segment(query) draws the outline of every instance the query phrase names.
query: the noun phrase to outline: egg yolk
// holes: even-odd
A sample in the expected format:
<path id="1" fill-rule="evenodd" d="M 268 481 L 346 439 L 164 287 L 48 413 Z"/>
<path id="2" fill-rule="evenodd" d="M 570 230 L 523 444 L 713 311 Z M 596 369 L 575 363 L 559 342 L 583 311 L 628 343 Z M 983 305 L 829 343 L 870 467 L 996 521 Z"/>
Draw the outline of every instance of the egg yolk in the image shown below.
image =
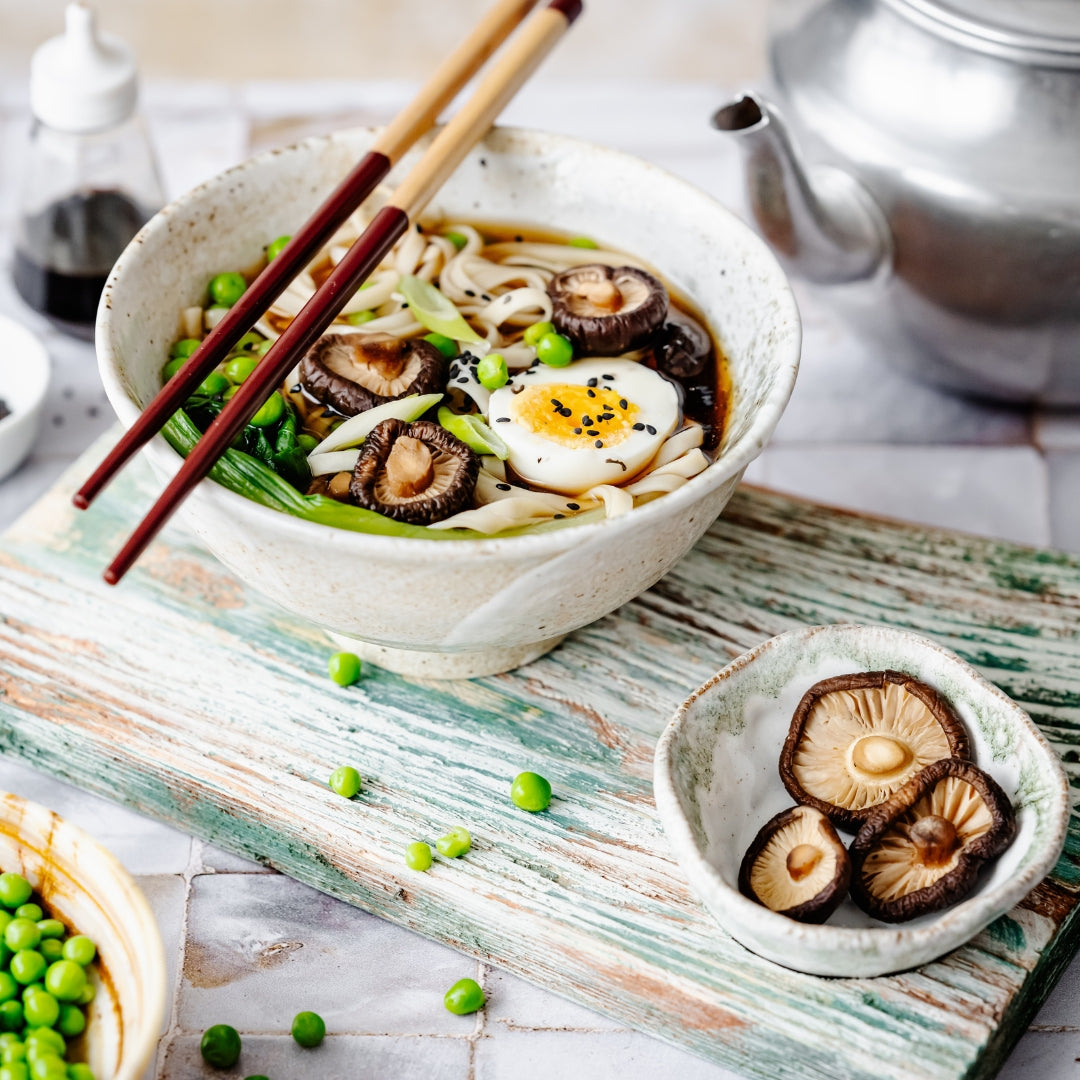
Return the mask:
<path id="1" fill-rule="evenodd" d="M 592 388 L 582 385 L 549 383 L 529 386 L 512 398 L 511 410 L 513 421 L 538 436 L 563 446 L 603 448 L 616 446 L 629 437 L 640 411 L 638 407 L 617 392 L 603 387 Z"/>

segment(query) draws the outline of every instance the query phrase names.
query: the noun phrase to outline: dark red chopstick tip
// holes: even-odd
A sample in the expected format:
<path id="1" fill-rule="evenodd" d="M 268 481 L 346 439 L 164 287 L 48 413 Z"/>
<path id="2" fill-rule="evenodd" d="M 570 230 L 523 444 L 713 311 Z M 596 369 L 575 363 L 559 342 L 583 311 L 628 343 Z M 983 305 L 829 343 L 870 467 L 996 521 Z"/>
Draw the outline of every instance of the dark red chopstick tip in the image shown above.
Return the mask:
<path id="1" fill-rule="evenodd" d="M 548 7 L 561 13 L 570 25 L 582 14 L 583 6 L 582 0 L 550 0 Z"/>
<path id="2" fill-rule="evenodd" d="M 72 498 L 72 502 L 75 507 L 80 510 L 86 510 L 90 504 L 88 497 L 81 491 L 74 493 Z"/>
<path id="3" fill-rule="evenodd" d="M 106 583 L 112 586 L 118 585 L 121 575 L 111 566 L 103 572 L 103 578 Z"/>

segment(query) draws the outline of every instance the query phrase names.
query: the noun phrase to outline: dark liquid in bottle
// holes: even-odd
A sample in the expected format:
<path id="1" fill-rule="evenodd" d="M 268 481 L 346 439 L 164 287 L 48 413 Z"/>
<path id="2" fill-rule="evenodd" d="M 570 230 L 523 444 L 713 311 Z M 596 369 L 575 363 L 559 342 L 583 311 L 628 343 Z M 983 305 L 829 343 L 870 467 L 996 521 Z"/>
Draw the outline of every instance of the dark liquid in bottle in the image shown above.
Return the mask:
<path id="1" fill-rule="evenodd" d="M 51 318 L 64 330 L 85 337 L 91 337 L 99 299 L 112 265 L 150 215 L 123 192 L 104 190 L 73 194 L 24 219 L 14 258 L 14 281 L 19 294 L 33 308 Z"/>

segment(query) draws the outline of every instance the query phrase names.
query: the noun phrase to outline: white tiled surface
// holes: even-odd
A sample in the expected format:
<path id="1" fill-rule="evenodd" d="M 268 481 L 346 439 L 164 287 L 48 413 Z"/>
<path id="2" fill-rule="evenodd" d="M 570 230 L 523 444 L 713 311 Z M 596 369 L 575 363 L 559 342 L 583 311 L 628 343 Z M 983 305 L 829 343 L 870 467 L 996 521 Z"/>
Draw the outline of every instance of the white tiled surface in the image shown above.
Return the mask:
<path id="1" fill-rule="evenodd" d="M 350 907 L 12 762 L 0 762 L 0 786 L 54 807 L 109 845 L 143 884 L 160 922 L 175 981 L 174 1005 L 153 1075 L 174 1080 L 203 1075 L 196 1036 L 206 1024 L 228 1020 L 247 1032 L 241 1075 L 262 1072 L 276 1080 L 319 1074 L 328 1080 L 425 1076 L 431 1080 L 530 1080 L 544 1078 L 724 1080 L 732 1075 Z M 751 469 L 750 479 L 840 505 L 1080 552 L 1080 419 L 1063 413 L 1045 416 L 952 398 L 912 382 L 863 352 L 818 300 L 801 294 L 806 325 L 805 368 L 774 443 Z M 259 146 L 340 124 L 387 117 L 408 91 L 402 84 L 311 83 L 299 86 L 260 82 L 243 85 L 163 83 L 150 85 L 146 98 L 170 193 L 176 194 Z M 707 127 L 707 116 L 725 95 L 702 85 L 574 84 L 550 78 L 527 89 L 506 119 L 590 137 L 644 155 L 738 206 L 740 176 L 730 149 Z M 39 331 L 47 342 L 55 367 L 44 431 L 28 464 L 0 486 L 0 528 L 38 497 L 70 459 L 110 422 L 89 346 L 62 338 L 17 302 L 5 273 L 0 274 L 0 309 Z M 1073 965 L 1001 1074 L 1007 1080 L 1078 1080 L 1080 1068 L 1080 965 Z M 0 82 L 0 256 L 5 261 L 24 116 L 21 87 Z M 452 1018 L 440 1005 L 443 989 L 466 974 L 482 980 L 490 1003 L 478 1017 Z M 304 1007 L 322 1011 L 333 1034 L 315 1054 L 296 1048 L 285 1034 L 291 1014 Z"/>

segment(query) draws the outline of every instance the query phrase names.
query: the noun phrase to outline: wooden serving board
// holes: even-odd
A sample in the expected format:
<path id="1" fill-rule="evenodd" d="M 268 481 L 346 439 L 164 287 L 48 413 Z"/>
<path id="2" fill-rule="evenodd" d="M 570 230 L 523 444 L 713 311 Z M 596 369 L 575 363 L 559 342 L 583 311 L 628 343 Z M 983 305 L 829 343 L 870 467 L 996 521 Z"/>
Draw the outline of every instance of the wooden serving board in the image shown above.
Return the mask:
<path id="1" fill-rule="evenodd" d="M 1050 880 L 966 947 L 915 972 L 871 980 L 830 980 L 794 974 L 753 956 L 727 937 L 690 893 L 662 835 L 651 795 L 652 748 L 676 704 L 718 668 L 767 637 L 800 625 L 845 621 L 886 622 L 930 635 L 974 663 L 1027 709 L 1061 753 L 1076 785 L 1080 735 L 1080 564 L 1069 556 L 853 515 L 761 491 L 742 490 L 703 541 L 656 587 L 522 671 L 458 683 L 421 682 L 373 670 L 355 688 L 339 689 L 325 675 L 328 639 L 242 587 L 182 531 L 170 530 L 119 589 L 101 584 L 100 570 L 152 497 L 146 472 L 133 467 L 87 515 L 70 509 L 69 493 L 105 451 L 99 443 L 0 542 L 0 748 L 69 780 L 185 829 L 750 1076 L 779 1080 L 953 1080 L 994 1075 L 1077 947 L 1080 832 L 1073 817 L 1067 849 Z M 419 875 L 404 868 L 403 847 L 462 823 L 475 837 L 472 853 Z M 527 767 L 548 776 L 558 796 L 546 814 L 521 813 L 507 799 L 510 777 Z M 366 779 L 362 795 L 349 803 L 326 789 L 329 771 L 353 762 Z"/>

